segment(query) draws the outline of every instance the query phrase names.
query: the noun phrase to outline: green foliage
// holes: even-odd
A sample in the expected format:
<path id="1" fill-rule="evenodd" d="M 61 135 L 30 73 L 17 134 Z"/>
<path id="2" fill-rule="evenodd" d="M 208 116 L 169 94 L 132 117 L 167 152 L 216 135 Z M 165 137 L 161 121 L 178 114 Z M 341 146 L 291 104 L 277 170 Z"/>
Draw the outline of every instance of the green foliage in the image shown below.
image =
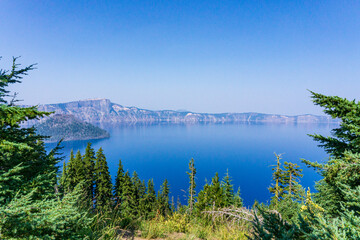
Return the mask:
<path id="1" fill-rule="evenodd" d="M 110 211 L 111 208 L 113 204 L 112 201 L 113 200 L 112 189 L 111 177 L 109 171 L 106 159 L 102 149 L 100 147 L 96 154 L 95 171 L 95 193 L 96 207 L 97 211 L 101 212 L 105 212 Z"/>
<path id="2" fill-rule="evenodd" d="M 305 205 L 301 206 L 300 210 L 296 209 L 291 215 L 298 214 L 298 218 L 294 221 L 288 222 L 286 213 L 293 211 L 294 207 L 292 205 L 297 202 L 290 196 L 285 204 L 277 205 L 276 207 L 282 215 L 270 211 L 260 210 L 262 221 L 256 220 L 254 226 L 254 235 L 251 239 L 350 239 L 360 239 L 360 155 L 360 105 L 354 101 L 350 101 L 338 97 L 326 96 L 312 92 L 312 97 L 315 104 L 325 108 L 324 112 L 328 114 L 332 117 L 341 119 L 340 127 L 332 130 L 332 137 L 326 137 L 319 135 L 311 135 L 330 155 L 330 159 L 324 163 L 320 163 L 303 160 L 307 165 L 316 169 L 321 175 L 324 178 L 315 184 L 318 191 L 315 195 L 315 202 L 313 202 L 309 190 L 306 198 Z M 302 177 L 296 166 L 287 164 L 286 171 L 289 173 L 283 178 L 291 184 L 290 178 Z M 289 194 L 286 195 L 292 195 L 294 186 L 298 186 L 296 179 L 293 185 L 289 185 L 285 188 Z"/>
<path id="3" fill-rule="evenodd" d="M 281 155 L 275 154 L 276 158 L 276 165 L 272 168 L 273 172 L 273 180 L 274 182 L 269 188 L 270 193 L 274 194 L 271 200 L 270 208 L 276 210 L 281 214 L 282 218 L 288 221 L 296 221 L 298 216 L 299 211 L 301 206 L 300 202 L 301 202 L 304 196 L 304 191 L 303 187 L 299 183 L 300 179 L 303 175 L 301 174 L 302 170 L 298 165 L 290 162 L 284 162 L 284 168 L 282 168 L 281 159 L 282 159 Z"/>
<path id="4" fill-rule="evenodd" d="M 152 179 L 150 180 L 148 180 L 146 193 L 144 197 L 144 202 L 143 206 L 144 210 L 144 218 L 147 219 L 151 219 L 155 217 L 157 208 L 156 199 L 156 194 L 153 181 Z"/>
<path id="5" fill-rule="evenodd" d="M 124 180 L 122 190 L 121 201 L 121 205 L 120 209 L 122 217 L 135 218 L 136 216 L 136 212 L 137 214 L 136 207 L 136 197 L 135 188 L 131 180 L 131 178 L 129 172 L 127 171 L 124 176 Z"/>
<path id="6" fill-rule="evenodd" d="M 46 137 L 36 134 L 35 128 L 21 128 L 20 124 L 27 120 L 40 118 L 51 114 L 37 111 L 36 107 L 24 107 L 16 106 L 15 94 L 11 96 L 6 88 L 11 84 L 19 82 L 28 71 L 33 69 L 33 65 L 19 70 L 14 57 L 11 71 L 0 70 L 0 187 L 0 239 L 83 239 L 91 234 L 88 232 L 91 220 L 79 207 L 79 190 L 62 198 L 57 194 L 57 163 L 62 159 L 59 155 L 59 144 L 47 154 L 43 141 Z M 6 101 L 7 97 L 13 97 L 10 101 Z"/>
<path id="7" fill-rule="evenodd" d="M 195 202 L 196 192 L 196 181 L 195 183 L 196 169 L 194 163 L 194 159 L 192 158 L 189 163 L 189 172 L 187 172 L 187 173 L 189 177 L 189 186 L 188 193 L 189 191 L 188 201 L 188 205 L 191 213 Z"/>
<path id="8" fill-rule="evenodd" d="M 284 186 L 284 171 L 281 167 L 281 162 L 282 156 L 275 153 L 277 164 L 273 166 L 272 170 L 273 172 L 272 174 L 273 178 L 272 178 L 274 182 L 269 188 L 270 193 L 273 193 L 274 195 L 272 199 L 272 202 L 276 205 L 281 200 L 285 190 Z"/>
<path id="9" fill-rule="evenodd" d="M 118 207 L 120 206 L 121 202 L 121 197 L 123 193 L 124 176 L 124 172 L 123 167 L 121 160 L 119 160 L 117 175 L 116 175 L 114 188 L 115 206 Z"/>
<path id="10" fill-rule="evenodd" d="M 157 201 L 158 201 L 158 210 L 161 215 L 166 216 L 171 212 L 171 208 L 169 202 L 169 198 L 170 190 L 169 185 L 167 180 L 166 178 L 161 186 Z"/>
<path id="11" fill-rule="evenodd" d="M 95 160 L 96 162 L 95 152 L 91 145 L 90 141 L 86 147 L 84 156 L 83 157 L 83 165 L 84 169 L 83 172 L 84 176 L 84 180 L 85 200 L 86 198 L 90 208 L 93 206 L 94 198 L 94 194 L 95 186 L 94 188 L 96 174 L 95 176 Z"/>
<path id="12" fill-rule="evenodd" d="M 343 158 L 333 159 L 329 160 L 325 165 L 324 163 L 322 170 L 320 171 L 323 179 L 317 183 L 316 188 L 319 192 L 315 194 L 316 200 L 325 210 L 329 215 L 334 216 L 338 216 L 343 210 L 342 205 L 347 204 L 346 196 L 342 189 L 345 184 L 350 190 L 355 190 L 360 184 L 360 154 L 356 154 L 349 152 L 345 152 Z"/>
<path id="13" fill-rule="evenodd" d="M 238 189 L 235 195 L 234 196 L 234 201 L 233 206 L 237 208 L 242 207 L 243 205 L 243 199 L 241 198 L 241 194 L 240 187 L 238 187 Z"/>
<path id="14" fill-rule="evenodd" d="M 67 194 L 62 198 L 57 198 L 38 200 L 33 200 L 33 192 L 26 195 L 16 195 L 7 206 L 0 206 L 0 237 L 3 239 L 61 239 L 85 239 L 86 236 L 91 236 L 91 231 L 90 226 L 93 220 L 88 216 L 87 212 L 78 208 L 80 201 L 80 190 L 79 188 L 71 194 Z"/>
<path id="15" fill-rule="evenodd" d="M 332 130 L 332 137 L 327 137 L 317 134 L 311 135 L 314 139 L 314 140 L 319 142 L 321 147 L 324 147 L 327 153 L 336 158 L 343 157 L 345 152 L 350 151 L 353 153 L 360 153 L 360 102 L 350 101 L 345 98 L 341 98 L 337 96 L 327 96 L 317 93 L 311 92 L 313 101 L 315 104 L 320 106 L 324 108 L 324 112 L 329 115 L 333 118 L 337 118 L 341 120 L 340 127 Z"/>
<path id="16" fill-rule="evenodd" d="M 218 208 L 224 207 L 225 203 L 224 201 L 225 197 L 224 190 L 221 185 L 219 178 L 218 173 L 216 173 L 212 180 L 211 184 L 205 184 L 204 188 L 199 193 L 197 199 L 196 207 L 200 214 L 203 210 L 209 209 Z"/>
<path id="17" fill-rule="evenodd" d="M 224 204 L 225 206 L 229 206 L 234 205 L 235 200 L 234 197 L 234 191 L 233 186 L 231 183 L 232 181 L 229 175 L 228 171 L 228 169 L 224 178 L 223 177 L 222 185 L 224 192 Z"/>
<path id="18" fill-rule="evenodd" d="M 301 174 L 302 170 L 298 165 L 294 163 L 288 162 L 284 162 L 284 181 L 286 185 L 285 190 L 286 191 L 288 195 L 293 195 L 298 196 L 302 191 L 303 190 L 300 184 L 299 185 L 300 179 L 304 176 Z"/>

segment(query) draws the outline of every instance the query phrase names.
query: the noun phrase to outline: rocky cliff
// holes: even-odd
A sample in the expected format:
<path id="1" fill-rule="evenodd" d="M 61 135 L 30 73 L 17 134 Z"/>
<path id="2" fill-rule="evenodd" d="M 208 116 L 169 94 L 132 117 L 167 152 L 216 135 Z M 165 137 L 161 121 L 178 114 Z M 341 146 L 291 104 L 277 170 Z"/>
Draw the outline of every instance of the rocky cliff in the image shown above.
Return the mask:
<path id="1" fill-rule="evenodd" d="M 39 110 L 44 111 L 53 111 L 58 114 L 72 115 L 81 120 L 90 123 L 98 125 L 105 124 L 144 123 L 159 123 L 163 122 L 172 123 L 219 123 L 242 122 L 296 123 L 336 123 L 339 121 L 326 116 L 309 115 L 311 114 L 293 116 L 289 116 L 273 114 L 251 113 L 223 113 L 219 114 L 199 113 L 177 111 L 167 110 L 155 111 L 137 108 L 138 107 L 125 107 L 121 105 L 113 103 L 107 99 L 91 99 L 64 103 L 39 105 Z"/>

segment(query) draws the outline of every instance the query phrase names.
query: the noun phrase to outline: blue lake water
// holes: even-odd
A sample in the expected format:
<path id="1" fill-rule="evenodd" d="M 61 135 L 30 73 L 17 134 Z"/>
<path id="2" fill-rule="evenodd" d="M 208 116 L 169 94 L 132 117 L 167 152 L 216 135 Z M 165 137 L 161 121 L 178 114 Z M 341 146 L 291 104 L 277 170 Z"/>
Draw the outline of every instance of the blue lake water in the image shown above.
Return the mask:
<path id="1" fill-rule="evenodd" d="M 245 205 L 250 206 L 257 200 L 263 202 L 268 202 L 270 198 L 268 188 L 271 183 L 272 171 L 270 165 L 275 164 L 274 152 L 283 154 L 283 160 L 297 163 L 304 169 L 301 184 L 306 187 L 314 187 L 314 182 L 320 178 L 312 169 L 306 168 L 301 162 L 301 158 L 320 162 L 326 159 L 327 155 L 307 134 L 317 133 L 329 136 L 330 131 L 334 126 L 315 124 L 300 124 L 296 125 L 278 124 L 222 124 L 202 125 L 142 125 L 113 127 L 108 129 L 111 135 L 109 139 L 91 141 L 95 149 L 102 147 L 106 155 L 113 181 L 117 170 L 118 160 L 122 160 L 125 170 L 136 171 L 142 179 L 148 180 L 153 177 L 157 190 L 166 177 L 170 185 L 171 194 L 176 200 L 179 195 L 182 202 L 186 202 L 184 190 L 188 189 L 188 163 L 190 159 L 194 158 L 197 171 L 197 192 L 201 189 L 206 180 L 210 182 L 216 171 L 223 177 L 228 169 L 233 181 L 235 190 L 240 186 L 241 196 L 244 200 Z M 63 143 L 64 156 L 68 156 L 71 149 L 80 150 L 83 154 L 88 141 L 72 141 Z M 55 144 L 46 144 L 50 149 Z"/>

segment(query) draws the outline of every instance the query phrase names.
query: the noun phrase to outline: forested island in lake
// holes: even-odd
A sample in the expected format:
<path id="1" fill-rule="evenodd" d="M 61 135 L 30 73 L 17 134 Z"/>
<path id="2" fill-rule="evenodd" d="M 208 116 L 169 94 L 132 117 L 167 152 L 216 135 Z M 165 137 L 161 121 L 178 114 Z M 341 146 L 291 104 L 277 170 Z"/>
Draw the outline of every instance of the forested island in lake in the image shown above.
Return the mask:
<path id="1" fill-rule="evenodd" d="M 87 140 L 109 138 L 110 134 L 105 130 L 91 124 L 78 119 L 74 115 L 58 114 L 54 114 L 40 122 L 38 122 L 35 126 L 38 134 L 45 136 L 49 136 L 49 138 L 45 139 L 45 142 L 56 142 L 61 140 L 65 141 L 80 140 Z"/>

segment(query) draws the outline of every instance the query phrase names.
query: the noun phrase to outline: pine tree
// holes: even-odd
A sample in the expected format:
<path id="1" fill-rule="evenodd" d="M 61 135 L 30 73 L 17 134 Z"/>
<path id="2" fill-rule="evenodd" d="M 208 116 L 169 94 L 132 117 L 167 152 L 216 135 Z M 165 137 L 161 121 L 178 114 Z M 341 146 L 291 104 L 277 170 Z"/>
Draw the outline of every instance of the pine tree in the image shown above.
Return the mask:
<path id="1" fill-rule="evenodd" d="M 80 239 L 84 239 L 91 220 L 77 206 L 77 194 L 67 194 L 61 200 L 57 195 L 56 191 L 58 164 L 63 158 L 59 156 L 60 142 L 54 149 L 47 153 L 44 142 L 46 137 L 37 134 L 34 127 L 28 128 L 19 126 L 26 121 L 38 119 L 52 114 L 38 111 L 36 107 L 24 107 L 16 105 L 16 94 L 12 95 L 7 90 L 10 84 L 19 83 L 24 75 L 34 68 L 34 64 L 20 70 L 15 57 L 10 71 L 0 69 L 0 194 L 0 239 Z"/>
<path id="2" fill-rule="evenodd" d="M 149 219 L 154 218 L 156 213 L 157 207 L 157 202 L 156 194 L 153 181 L 152 179 L 150 180 L 148 180 L 147 189 L 144 199 L 144 206 L 145 218 Z"/>
<path id="3" fill-rule="evenodd" d="M 63 193 L 65 191 L 64 187 L 67 182 L 67 173 L 68 175 L 67 170 L 66 162 L 64 159 L 63 164 L 62 172 L 61 175 L 60 180 L 59 182 Z"/>
<path id="4" fill-rule="evenodd" d="M 230 206 L 234 204 L 235 197 L 234 192 L 233 186 L 231 183 L 232 180 L 231 179 L 228 172 L 228 169 L 224 178 L 223 177 L 222 185 L 224 193 L 224 206 Z"/>
<path id="5" fill-rule="evenodd" d="M 275 183 L 270 187 L 269 188 L 270 193 L 274 193 L 274 197 L 272 198 L 272 202 L 276 207 L 278 203 L 282 198 L 285 190 L 285 189 L 284 185 L 283 187 L 284 181 L 284 172 L 282 168 L 281 167 L 281 162 L 282 156 L 280 153 L 279 155 L 275 153 L 277 164 L 272 168 L 273 174 L 273 180 Z"/>
<path id="6" fill-rule="evenodd" d="M 120 207 L 121 201 L 121 197 L 123 192 L 124 178 L 124 173 L 123 166 L 121 160 L 119 160 L 117 175 L 116 175 L 114 188 L 115 206 Z"/>
<path id="7" fill-rule="evenodd" d="M 16 93 L 11 94 L 8 88 L 10 84 L 20 83 L 22 79 L 29 71 L 34 69 L 34 64 L 19 70 L 19 64 L 16 63 L 17 58 L 13 58 L 13 64 L 10 71 L 0 69 L 0 167 L 0 174 L 6 174 L 10 171 L 16 171 L 16 176 L 21 176 L 21 180 L 14 181 L 10 184 L 3 183 L 7 193 L 3 196 L 5 201 L 10 200 L 16 192 L 20 191 L 25 194 L 31 191 L 37 186 L 37 197 L 42 199 L 42 196 L 53 192 L 54 187 L 57 181 L 56 176 L 58 169 L 57 164 L 60 160 L 57 156 L 59 146 L 48 154 L 46 151 L 43 141 L 46 137 L 38 135 L 34 127 L 28 128 L 21 127 L 20 124 L 28 120 L 38 119 L 52 114 L 38 111 L 36 107 L 25 107 L 17 106 Z"/>
<path id="8" fill-rule="evenodd" d="M 101 149 L 100 147 L 96 154 L 95 173 L 96 174 L 95 181 L 95 193 L 96 205 L 96 209 L 101 212 L 106 212 L 110 210 L 112 206 L 112 186 L 111 179 L 107 164 L 105 155 L 104 155 L 102 147 Z"/>
<path id="9" fill-rule="evenodd" d="M 195 191 L 196 185 L 195 179 L 196 173 L 196 169 L 194 163 L 194 159 L 192 158 L 189 163 L 189 172 L 187 172 L 187 173 L 189 177 L 189 188 L 188 192 L 189 192 L 188 200 L 188 204 L 190 212 L 190 213 L 192 212 L 195 201 L 196 193 L 196 189 Z"/>
<path id="10" fill-rule="evenodd" d="M 84 187 L 86 192 L 86 198 L 87 198 L 90 205 L 90 207 L 92 207 L 94 198 L 94 194 L 95 174 L 95 160 L 96 162 L 95 152 L 91 145 L 89 141 L 85 150 L 85 154 L 83 156 L 84 175 L 85 177 Z"/>
<path id="11" fill-rule="evenodd" d="M 134 187 L 134 194 L 135 208 L 136 216 L 139 216 L 141 213 L 143 201 L 140 201 L 143 199 L 146 192 L 146 188 L 145 183 L 140 180 L 136 171 L 134 171 L 132 176 L 131 181 Z"/>
<path id="12" fill-rule="evenodd" d="M 75 156 L 74 164 L 75 166 L 75 181 L 74 179 L 75 185 L 76 185 L 80 183 L 81 182 L 85 182 L 87 178 L 86 174 L 85 165 L 80 151 L 78 150 Z"/>
<path id="13" fill-rule="evenodd" d="M 311 135 L 315 141 L 320 142 L 320 146 L 324 148 L 326 152 L 330 154 L 330 158 L 327 162 L 320 164 L 316 162 L 312 162 L 305 160 L 303 162 L 317 170 L 324 177 L 315 185 L 318 191 L 315 195 L 315 202 L 319 203 L 321 207 L 325 208 L 326 213 L 332 216 L 338 216 L 343 211 L 342 206 L 346 201 L 344 192 L 340 186 L 342 184 L 348 185 L 350 189 L 354 189 L 360 185 L 360 174 L 357 167 L 360 150 L 360 102 L 350 101 L 345 98 L 341 98 L 336 96 L 327 96 L 312 92 L 313 103 L 324 108 L 324 112 L 332 117 L 341 120 L 340 126 L 332 131 L 332 137 L 326 137 L 317 134 Z"/>
<path id="14" fill-rule="evenodd" d="M 315 202 L 312 201 L 309 192 L 305 203 L 297 213 L 299 217 L 296 221 L 292 223 L 286 220 L 283 216 L 267 211 L 261 211 L 262 223 L 258 219 L 254 225 L 254 234 L 252 239 L 360 239 L 360 166 L 360 103 L 335 96 L 326 96 L 311 92 L 314 103 L 325 108 L 324 112 L 335 118 L 339 118 L 341 121 L 340 127 L 333 130 L 331 137 L 325 137 L 321 135 L 311 135 L 315 141 L 320 142 L 320 146 L 325 148 L 326 152 L 330 154 L 330 159 L 326 162 L 322 164 L 305 160 L 303 162 L 317 170 L 323 178 L 315 184 L 318 191 L 315 195 Z M 286 209 L 293 209 L 293 207 L 288 205 Z M 289 193 L 293 191 L 288 188 Z"/>
<path id="15" fill-rule="evenodd" d="M 130 218 L 134 218 L 136 215 L 136 201 L 135 188 L 131 180 L 131 178 L 129 172 L 127 171 L 124 176 L 124 184 L 123 184 L 121 200 L 122 200 L 121 205 L 121 214 L 123 217 Z"/>
<path id="16" fill-rule="evenodd" d="M 146 210 L 146 201 L 145 199 L 147 191 L 146 184 L 144 180 L 142 180 L 139 189 L 139 197 L 140 195 L 139 204 L 139 213 L 141 217 L 146 218 L 147 211 Z"/>
<path id="17" fill-rule="evenodd" d="M 238 189 L 234 197 L 234 206 L 238 208 L 242 207 L 243 205 L 243 201 L 241 197 L 240 187 L 238 187 Z"/>
<path id="18" fill-rule="evenodd" d="M 169 198 L 170 190 L 167 179 L 166 178 L 160 188 L 160 191 L 158 195 L 158 208 L 161 215 L 166 216 L 170 213 L 171 209 L 170 210 Z"/>
<path id="19" fill-rule="evenodd" d="M 77 183 L 76 180 L 76 167 L 74 153 L 71 149 L 70 156 L 66 169 L 66 178 L 63 186 L 64 192 L 69 192 L 73 190 Z"/>
<path id="20" fill-rule="evenodd" d="M 215 207 L 223 207 L 225 204 L 225 197 L 224 192 L 219 179 L 218 173 L 216 173 L 212 180 L 211 186 L 211 190 L 210 192 L 213 198 L 213 203 Z"/>
<path id="21" fill-rule="evenodd" d="M 210 209 L 215 209 L 219 208 L 224 207 L 226 203 L 225 200 L 225 195 L 223 187 L 221 185 L 218 174 L 217 172 L 214 177 L 213 177 L 210 185 L 206 183 L 204 187 L 199 193 L 197 199 L 196 207 L 199 215 L 203 210 Z"/>
<path id="22" fill-rule="evenodd" d="M 295 195 L 295 197 L 301 194 L 302 187 L 300 186 L 299 182 L 301 177 L 303 177 L 302 173 L 301 175 L 302 170 L 298 165 L 290 162 L 284 162 L 284 170 L 285 168 L 284 175 L 284 182 L 286 182 L 287 187 L 286 185 L 285 190 L 290 195 Z"/>
<path id="23" fill-rule="evenodd" d="M 340 127 L 332 130 L 332 136 L 328 137 L 323 136 L 317 134 L 311 135 L 315 141 L 319 142 L 321 147 L 322 147 L 333 157 L 338 158 L 344 156 L 345 151 L 350 151 L 353 153 L 360 153 L 360 102 L 350 101 L 345 98 L 341 98 L 337 96 L 327 96 L 313 92 L 311 92 L 313 101 L 315 104 L 320 106 L 324 108 L 324 112 L 334 118 L 341 120 Z"/>

